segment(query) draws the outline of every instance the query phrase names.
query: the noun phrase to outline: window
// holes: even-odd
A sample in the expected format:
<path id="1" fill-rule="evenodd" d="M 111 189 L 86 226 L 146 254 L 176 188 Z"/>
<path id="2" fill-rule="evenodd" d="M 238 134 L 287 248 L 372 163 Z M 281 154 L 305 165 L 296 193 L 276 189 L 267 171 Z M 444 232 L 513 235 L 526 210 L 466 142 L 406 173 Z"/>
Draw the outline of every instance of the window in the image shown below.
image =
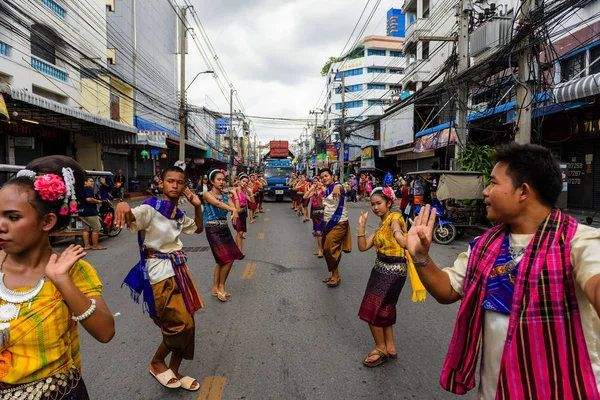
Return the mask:
<path id="1" fill-rule="evenodd" d="M 359 75 L 362 75 L 363 73 L 363 69 L 361 68 L 357 68 L 359 69 L 355 69 L 344 71 L 344 77 Z M 336 74 L 336 79 L 341 79 L 341 74 L 339 73 Z"/>
<path id="2" fill-rule="evenodd" d="M 114 12 L 115 10 L 115 0 L 106 0 L 106 8 L 108 12 Z"/>
<path id="3" fill-rule="evenodd" d="M 52 0 L 40 0 L 41 2 L 56 14 L 62 18 L 65 18 L 65 10 Z"/>
<path id="4" fill-rule="evenodd" d="M 384 89 L 387 87 L 383 84 L 368 84 L 367 87 L 367 89 Z"/>
<path id="5" fill-rule="evenodd" d="M 35 24 L 31 28 L 31 55 L 50 64 L 55 65 L 56 63 L 55 49 L 56 35 L 51 30 L 40 25 Z"/>
<path id="6" fill-rule="evenodd" d="M 357 101 L 345 102 L 345 107 L 346 109 L 351 108 L 358 108 L 363 107 L 363 103 L 362 99 Z M 336 103 L 336 110 L 341 110 L 342 108 L 342 103 Z"/>
<path id="7" fill-rule="evenodd" d="M 593 47 L 590 51 L 590 74 L 593 74 L 600 73 L 600 45 Z"/>
<path id="8" fill-rule="evenodd" d="M 107 62 L 111 65 L 115 65 L 116 63 L 116 49 L 114 48 L 107 48 Z"/>
<path id="9" fill-rule="evenodd" d="M 0 41 L 0 55 L 7 56 L 9 55 L 9 48 L 8 44 L 5 43 Z"/>
<path id="10" fill-rule="evenodd" d="M 386 51 L 384 50 L 380 50 L 368 49 L 367 54 L 369 56 L 386 56 Z"/>
<path id="11" fill-rule="evenodd" d="M 110 98 L 110 118 L 115 121 L 120 121 L 120 98 L 117 96 L 111 93 Z"/>
<path id="12" fill-rule="evenodd" d="M 363 90 L 363 86 L 362 84 L 359 84 L 355 85 L 347 86 L 345 92 L 356 92 L 361 91 Z M 341 87 L 337 87 L 339 88 L 336 88 L 336 94 L 340 94 L 341 92 Z"/>
<path id="13" fill-rule="evenodd" d="M 388 72 L 395 74 L 402 74 L 404 73 L 404 69 L 400 68 L 395 68 L 397 69 L 390 69 L 390 71 Z"/>
<path id="14" fill-rule="evenodd" d="M 381 100 L 369 100 L 368 103 L 369 106 L 374 106 L 378 105 L 379 106 L 383 106 L 385 105 L 385 101 Z"/>
<path id="15" fill-rule="evenodd" d="M 386 72 L 385 68 L 368 68 L 368 73 L 384 73 Z"/>
<path id="16" fill-rule="evenodd" d="M 399 51 L 390 51 L 390 56 L 393 57 L 404 57 L 404 56 L 403 52 Z"/>
<path id="17" fill-rule="evenodd" d="M 562 60 L 560 64 L 561 66 L 561 77 L 563 81 L 569 81 L 567 80 L 578 78 L 583 76 L 582 72 L 585 68 L 585 50 L 571 57 Z"/>
<path id="18" fill-rule="evenodd" d="M 430 49 L 429 42 L 423 42 L 422 45 L 422 59 L 426 60 L 429 59 Z"/>

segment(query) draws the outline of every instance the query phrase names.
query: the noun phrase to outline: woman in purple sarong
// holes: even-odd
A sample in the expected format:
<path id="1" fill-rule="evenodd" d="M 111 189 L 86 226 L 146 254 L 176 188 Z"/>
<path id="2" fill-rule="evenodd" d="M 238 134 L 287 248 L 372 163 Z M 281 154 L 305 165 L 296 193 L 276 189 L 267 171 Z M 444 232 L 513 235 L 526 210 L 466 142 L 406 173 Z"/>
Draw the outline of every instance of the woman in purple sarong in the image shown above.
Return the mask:
<path id="1" fill-rule="evenodd" d="M 225 283 L 234 261 L 245 258 L 234 240 L 228 225 L 227 218 L 228 213 L 231 212 L 232 216 L 232 221 L 235 225 L 239 217 L 239 214 L 236 205 L 239 201 L 237 196 L 228 197 L 223 191 L 225 184 L 225 174 L 220 170 L 214 169 L 209 174 L 209 179 L 212 185 L 212 189 L 208 192 L 204 194 L 204 220 L 205 230 L 209 244 L 217 265 L 214 272 L 214 281 L 211 294 L 217 297 L 220 301 L 225 302 L 230 295 L 225 289 Z"/>

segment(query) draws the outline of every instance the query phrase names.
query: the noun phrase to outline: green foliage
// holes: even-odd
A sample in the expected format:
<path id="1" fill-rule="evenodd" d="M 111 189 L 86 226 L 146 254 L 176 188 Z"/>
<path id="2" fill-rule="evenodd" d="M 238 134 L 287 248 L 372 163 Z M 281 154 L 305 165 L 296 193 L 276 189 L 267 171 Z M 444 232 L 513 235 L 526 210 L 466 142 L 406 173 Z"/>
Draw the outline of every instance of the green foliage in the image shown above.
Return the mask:
<path id="1" fill-rule="evenodd" d="M 465 151 L 463 151 L 457 161 L 460 165 L 460 169 L 464 171 L 477 171 L 483 173 L 485 186 L 489 185 L 490 175 L 493 168 L 492 156 L 495 150 L 494 147 L 486 145 L 484 146 L 480 146 L 468 143 Z"/>
<path id="2" fill-rule="evenodd" d="M 331 65 L 337 62 L 339 62 L 343 59 L 336 57 L 329 57 L 329 58 L 325 64 L 324 65 L 321 71 L 321 75 L 324 77 L 326 77 L 331 67 Z"/>

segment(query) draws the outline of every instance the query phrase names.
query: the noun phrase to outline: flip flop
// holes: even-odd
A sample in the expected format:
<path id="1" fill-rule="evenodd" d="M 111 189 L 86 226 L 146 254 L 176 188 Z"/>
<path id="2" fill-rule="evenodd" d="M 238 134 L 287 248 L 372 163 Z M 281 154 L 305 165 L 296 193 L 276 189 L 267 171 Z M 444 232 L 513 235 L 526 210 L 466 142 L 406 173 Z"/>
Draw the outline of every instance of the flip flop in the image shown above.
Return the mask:
<path id="1" fill-rule="evenodd" d="M 341 278 L 339 279 L 334 279 L 332 278 L 326 283 L 328 287 L 337 287 L 339 284 L 341 280 Z"/>
<path id="2" fill-rule="evenodd" d="M 331 281 L 331 277 L 325 277 L 327 278 L 323 278 L 322 281 L 324 283 L 329 283 L 327 282 Z"/>
<path id="3" fill-rule="evenodd" d="M 149 370 L 150 374 L 163 386 L 170 389 L 176 389 L 182 386 L 181 382 L 178 380 L 174 383 L 167 383 L 172 379 L 178 379 L 170 368 L 162 373 L 158 374 L 154 374 L 152 370 Z"/>
<path id="4" fill-rule="evenodd" d="M 224 293 L 218 292 L 217 295 L 218 300 L 222 302 L 227 302 L 227 298 L 226 293 Z"/>
<path id="5" fill-rule="evenodd" d="M 100 246 L 98 247 L 92 247 L 91 250 L 107 250 L 107 247 Z"/>
<path id="6" fill-rule="evenodd" d="M 374 361 L 370 362 L 363 360 L 363 365 L 364 365 L 369 368 L 376 367 L 384 363 L 388 360 L 388 355 L 377 349 L 374 349 L 368 354 L 367 358 L 372 356 L 377 355 L 380 357 Z"/>
<path id="7" fill-rule="evenodd" d="M 185 390 L 195 392 L 193 391 L 198 391 L 201 387 L 201 386 L 197 380 L 191 377 L 187 376 L 186 376 L 178 380 L 182 383 L 181 384 L 180 388 Z M 197 383 L 197 387 L 194 389 L 192 389 L 192 386 L 195 381 Z"/>

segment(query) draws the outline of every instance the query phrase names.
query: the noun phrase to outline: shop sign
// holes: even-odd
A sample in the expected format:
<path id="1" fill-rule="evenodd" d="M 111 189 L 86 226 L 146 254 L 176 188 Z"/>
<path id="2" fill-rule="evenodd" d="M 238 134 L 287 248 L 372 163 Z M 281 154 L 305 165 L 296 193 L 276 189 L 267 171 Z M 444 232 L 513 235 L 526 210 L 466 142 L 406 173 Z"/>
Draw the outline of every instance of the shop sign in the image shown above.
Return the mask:
<path id="1" fill-rule="evenodd" d="M 568 185 L 582 185 L 582 180 L 585 174 L 585 170 L 584 163 L 578 162 L 574 156 L 571 163 L 568 164 Z"/>
<path id="2" fill-rule="evenodd" d="M 43 139 L 58 140 L 62 136 L 64 140 L 68 140 L 69 137 L 66 131 L 60 131 L 56 129 L 46 127 L 39 125 L 25 124 L 17 122 L 8 123 L 7 121 L 0 121 L 0 132 L 3 133 L 14 136 L 35 136 Z M 64 132 L 64 134 L 60 133 Z"/>
<path id="3" fill-rule="evenodd" d="M 14 146 L 17 147 L 28 148 L 35 149 L 35 138 L 33 137 L 15 137 L 14 140 Z"/>
<path id="4" fill-rule="evenodd" d="M 230 123 L 229 118 L 221 118 L 216 120 L 216 133 L 219 134 L 226 134 L 228 131 Z"/>
<path id="5" fill-rule="evenodd" d="M 368 147 L 363 148 L 361 154 L 361 159 L 372 159 L 373 157 L 373 148 L 372 146 L 368 146 Z"/>
<path id="6" fill-rule="evenodd" d="M 580 124 L 581 123 L 575 123 L 574 130 L 574 135 L 581 134 L 600 132 L 600 119 L 595 119 L 593 120 L 587 120 Z"/>
<path id="7" fill-rule="evenodd" d="M 449 128 L 436 132 L 417 138 L 415 143 L 414 152 L 418 153 L 422 153 L 428 151 L 448 146 L 448 144 L 453 143 L 456 141 L 457 136 L 455 128 Z"/>
<path id="8" fill-rule="evenodd" d="M 348 162 L 349 160 L 349 154 L 350 146 L 349 144 L 345 144 L 344 147 L 344 162 Z M 340 143 L 336 143 L 337 154 L 339 154 L 339 150 L 341 146 L 341 144 Z"/>
<path id="9" fill-rule="evenodd" d="M 327 158 L 330 160 L 337 160 L 338 158 L 338 149 L 336 145 L 334 144 L 328 144 L 326 148 Z"/>
<path id="10" fill-rule="evenodd" d="M 205 159 L 203 158 L 194 158 L 193 161 L 194 164 L 197 165 L 204 165 L 205 163 Z"/>
<path id="11" fill-rule="evenodd" d="M 395 147 L 412 143 L 414 138 L 413 126 L 414 114 L 414 105 L 410 104 L 391 115 L 385 118 L 380 121 L 381 137 L 381 150 L 384 151 Z"/>

